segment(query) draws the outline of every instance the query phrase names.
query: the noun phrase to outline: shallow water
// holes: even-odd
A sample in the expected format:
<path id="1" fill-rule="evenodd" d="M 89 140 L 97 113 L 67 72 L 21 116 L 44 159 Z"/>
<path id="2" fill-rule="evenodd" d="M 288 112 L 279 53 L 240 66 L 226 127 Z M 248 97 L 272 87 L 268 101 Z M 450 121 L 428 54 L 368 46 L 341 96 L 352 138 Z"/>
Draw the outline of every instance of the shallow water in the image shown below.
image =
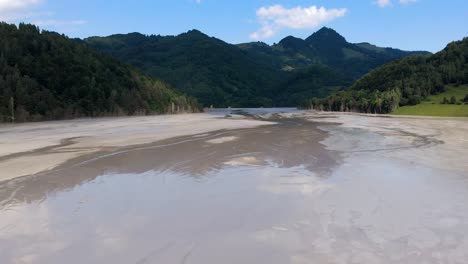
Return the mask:
<path id="1" fill-rule="evenodd" d="M 270 263 L 466 263 L 468 259 L 468 176 L 463 173 L 418 166 L 408 160 L 392 160 L 386 154 L 404 149 L 422 148 L 437 144 L 408 134 L 403 142 L 360 129 L 348 129 L 333 125 L 318 124 L 298 119 L 279 119 L 277 125 L 229 131 L 222 131 L 167 140 L 151 145 L 139 146 L 110 153 L 101 153 L 70 162 L 57 170 L 0 184 L 0 263 Z"/>

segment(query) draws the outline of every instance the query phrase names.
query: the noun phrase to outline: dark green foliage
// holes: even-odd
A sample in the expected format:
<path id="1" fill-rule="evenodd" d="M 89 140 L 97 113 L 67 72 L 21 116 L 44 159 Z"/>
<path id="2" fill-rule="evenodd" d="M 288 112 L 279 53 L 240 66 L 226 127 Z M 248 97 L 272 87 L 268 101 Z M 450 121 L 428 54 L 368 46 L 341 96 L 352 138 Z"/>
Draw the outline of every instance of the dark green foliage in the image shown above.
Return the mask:
<path id="1" fill-rule="evenodd" d="M 446 84 L 468 84 L 468 37 L 462 41 L 454 42 L 450 44 L 442 51 L 431 56 L 412 56 L 381 66 L 368 74 L 353 84 L 349 91 L 335 94 L 321 100 L 309 100 L 308 107 L 313 102 L 313 107 L 333 111 L 347 111 L 345 110 L 365 112 L 388 113 L 392 111 L 399 106 L 414 105 L 418 104 L 429 95 L 438 94 L 445 91 Z M 445 98 L 441 103 L 445 104 L 449 103 L 456 104 L 456 97 L 449 99 Z M 369 108 L 369 102 L 374 102 L 376 107 Z M 343 102 L 347 102 L 351 104 L 346 107 L 342 106 Z M 381 105 L 386 107 L 378 107 Z"/>
<path id="2" fill-rule="evenodd" d="M 462 102 L 467 103 L 468 103 L 468 94 L 466 94 L 464 98 L 463 97 Z"/>
<path id="3" fill-rule="evenodd" d="M 397 88 L 396 90 L 384 91 L 384 92 L 376 90 L 372 91 L 361 90 L 359 91 L 342 91 L 334 94 L 324 99 L 320 99 L 314 98 L 310 100 L 303 107 L 312 108 L 320 110 L 330 111 L 353 112 L 378 113 L 386 113 L 391 112 L 397 108 L 400 102 L 401 94 Z"/>
<path id="4" fill-rule="evenodd" d="M 86 42 L 95 47 L 139 68 L 152 75 L 167 81 L 181 91 L 195 97 L 206 106 L 225 107 L 294 106 L 311 96 L 325 96 L 348 85 L 368 71 L 382 64 L 413 53 L 376 47 L 372 49 L 349 43 L 341 36 L 333 30 L 324 28 L 305 40 L 292 37 L 287 37 L 277 44 L 272 46 L 260 42 L 232 45 L 194 30 L 177 36 L 146 36 L 138 33 L 87 38 Z"/>
<path id="5" fill-rule="evenodd" d="M 442 104 L 449 104 L 449 100 L 445 97 L 444 97 L 441 103 Z"/>
<path id="6" fill-rule="evenodd" d="M 454 97 L 453 95 L 450 99 L 450 104 L 456 104 L 457 102 L 455 95 Z"/>
<path id="7" fill-rule="evenodd" d="M 278 85 L 279 89 L 275 92 L 277 100 L 288 106 L 295 106 L 306 103 L 308 98 L 315 97 L 324 97 L 333 92 L 344 89 L 347 85 L 351 84 L 352 80 L 338 73 L 327 67 L 321 66 L 312 66 L 306 69 L 302 70 L 286 78 Z"/>
<path id="8" fill-rule="evenodd" d="M 112 58 L 94 51 L 86 45 L 78 43 L 54 32 L 40 31 L 36 26 L 24 24 L 18 26 L 0 23 L 0 121 L 33 121 L 90 116 L 163 113 L 172 111 L 172 108 L 193 111 L 199 110 L 197 104 L 193 99 L 187 98 L 172 90 L 163 82 L 145 76 Z"/>
<path id="9" fill-rule="evenodd" d="M 125 35 L 115 35 L 105 38 L 90 38 L 86 40 L 89 44 L 137 67 L 156 77 L 164 79 L 176 87 L 181 91 L 197 98 L 206 106 L 213 105 L 217 107 L 238 106 L 268 106 L 273 104 L 271 91 L 267 89 L 273 86 L 279 79 L 274 70 L 267 66 L 259 64 L 237 47 L 207 36 L 199 31 L 193 30 L 175 37 L 147 36 L 136 33 Z"/>
<path id="10" fill-rule="evenodd" d="M 363 44 L 355 44 L 347 42 L 345 38 L 332 29 L 324 27 L 304 40 L 290 36 L 285 38 L 275 45 L 271 46 L 263 45 L 261 51 L 265 63 L 272 62 L 272 65 L 279 66 L 283 69 L 287 68 L 295 70 L 300 70 L 305 69 L 313 65 L 320 65 L 328 67 L 343 76 L 349 79 L 355 80 L 371 70 L 383 64 L 409 55 L 420 54 L 430 54 L 427 52 L 410 52 L 394 49 L 377 47 L 367 43 Z M 253 45 L 248 43 L 237 45 L 247 51 L 250 56 L 256 57 L 259 52 L 259 45 Z"/>

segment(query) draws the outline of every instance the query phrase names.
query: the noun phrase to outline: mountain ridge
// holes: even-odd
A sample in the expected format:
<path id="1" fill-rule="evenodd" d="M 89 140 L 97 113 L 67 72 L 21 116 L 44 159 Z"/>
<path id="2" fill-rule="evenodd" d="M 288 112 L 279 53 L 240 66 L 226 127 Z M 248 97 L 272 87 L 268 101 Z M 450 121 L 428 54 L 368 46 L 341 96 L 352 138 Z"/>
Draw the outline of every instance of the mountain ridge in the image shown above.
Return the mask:
<path id="1" fill-rule="evenodd" d="M 398 58 L 415 54 L 414 52 L 408 52 L 395 49 L 386 49 L 375 46 L 378 51 L 347 42 L 345 38 L 332 29 L 324 27 L 305 39 L 289 36 L 284 38 L 278 43 L 271 45 L 261 42 L 253 42 L 237 44 L 231 44 L 195 29 L 174 36 L 118 34 L 105 37 L 91 37 L 83 40 L 89 45 L 132 65 L 155 77 L 165 80 L 182 92 L 195 97 L 205 106 L 228 107 L 288 106 L 297 105 L 299 101 L 284 100 L 290 92 L 283 87 L 295 87 L 294 91 L 302 92 L 290 96 L 301 100 L 302 96 L 323 95 L 323 91 L 341 89 L 376 67 Z M 329 72 L 323 80 L 315 72 L 323 70 Z M 334 76 L 342 81 L 339 85 L 329 77 Z M 303 72 L 311 72 L 314 78 L 310 79 Z"/>
<path id="2" fill-rule="evenodd" d="M 349 90 L 335 93 L 324 99 L 311 99 L 307 104 L 313 108 L 331 111 L 350 111 L 372 113 L 391 113 L 400 107 L 418 105 L 431 95 L 436 95 L 445 92 L 448 86 L 456 87 L 468 84 L 468 36 L 462 40 L 449 43 L 443 50 L 432 55 L 423 55 L 406 57 L 378 67 L 358 80 L 350 86 Z M 462 103 L 456 101 L 451 103 Z"/>

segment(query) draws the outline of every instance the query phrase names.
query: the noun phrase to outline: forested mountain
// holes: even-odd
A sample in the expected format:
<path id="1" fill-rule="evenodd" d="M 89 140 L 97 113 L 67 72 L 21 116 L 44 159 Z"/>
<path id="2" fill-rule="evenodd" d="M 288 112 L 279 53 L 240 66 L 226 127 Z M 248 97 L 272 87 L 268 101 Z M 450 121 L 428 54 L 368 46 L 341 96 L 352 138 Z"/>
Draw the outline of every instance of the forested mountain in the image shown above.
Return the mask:
<path id="1" fill-rule="evenodd" d="M 445 91 L 446 86 L 450 84 L 460 85 L 463 84 L 468 84 L 468 37 L 460 41 L 451 43 L 443 50 L 433 55 L 419 56 L 413 56 L 401 59 L 382 66 L 374 70 L 356 82 L 351 86 L 350 90 L 338 92 L 324 99 L 313 99 L 308 102 L 308 105 L 318 109 L 337 111 L 356 111 L 372 113 L 390 113 L 400 106 L 413 105 L 417 104 L 430 95 L 437 94 Z"/>
<path id="2" fill-rule="evenodd" d="M 258 45 L 246 44 L 241 44 L 238 46 L 245 50 L 254 57 L 260 53 L 264 59 L 271 61 L 278 60 L 273 64 L 278 65 L 284 70 L 293 70 L 302 69 L 311 65 L 320 65 L 328 67 L 348 78 L 354 80 L 373 69 L 392 60 L 415 54 L 430 54 L 427 52 L 411 52 L 388 48 L 381 48 L 368 43 L 354 44 L 347 42 L 345 38 L 332 29 L 324 27 L 304 40 L 290 36 L 285 38 L 278 43 L 272 46 L 264 46 L 263 51 L 259 51 Z"/>
<path id="3" fill-rule="evenodd" d="M 217 107 L 230 106 L 236 107 L 281 106 L 293 106 L 312 96 L 324 96 L 333 91 L 342 89 L 372 69 L 397 58 L 413 54 L 412 52 L 381 48 L 367 44 L 351 44 L 332 29 L 323 28 L 305 40 L 288 36 L 277 44 L 270 46 L 261 42 L 255 42 L 236 45 L 229 44 L 195 30 L 176 36 L 147 36 L 137 33 L 104 37 L 93 37 L 84 40 L 90 45 L 135 66 L 152 75 L 167 81 L 181 91 L 195 97 L 206 106 L 213 105 Z"/>
<path id="4" fill-rule="evenodd" d="M 181 35 L 165 37 L 159 36 L 147 36 L 137 33 L 122 35 L 115 35 L 103 38 L 99 37 L 88 38 L 85 41 L 95 47 L 139 68 L 152 75 L 167 81 L 183 92 L 195 97 L 206 106 L 254 106 L 273 105 L 271 87 L 280 79 L 273 68 L 257 62 L 236 46 L 228 44 L 222 41 L 208 36 L 196 30 L 192 30 Z"/>
<path id="5" fill-rule="evenodd" d="M 298 106 L 298 104 L 312 97 L 324 97 L 336 91 L 343 90 L 346 86 L 346 84 L 351 84 L 351 79 L 340 73 L 332 70 L 328 67 L 317 65 L 295 71 L 293 74 L 285 75 L 285 78 L 276 85 L 275 90 L 275 101 L 279 103 L 282 106 Z"/>
<path id="6" fill-rule="evenodd" d="M 26 24 L 12 25 L 1 22 L 0 27 L 0 121 L 32 121 L 91 116 L 162 113 L 180 110 L 193 111 L 199 108 L 195 100 L 184 96 L 173 90 L 163 82 L 142 74 L 128 66 L 107 55 L 96 52 L 87 45 L 53 32 L 41 31 L 36 26 Z"/>

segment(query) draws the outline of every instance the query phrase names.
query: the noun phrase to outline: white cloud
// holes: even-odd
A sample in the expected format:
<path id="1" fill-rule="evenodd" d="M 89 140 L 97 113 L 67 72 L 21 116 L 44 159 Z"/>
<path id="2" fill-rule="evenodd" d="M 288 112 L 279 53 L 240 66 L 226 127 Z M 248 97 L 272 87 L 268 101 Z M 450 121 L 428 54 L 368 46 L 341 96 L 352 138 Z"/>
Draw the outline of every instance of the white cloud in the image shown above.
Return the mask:
<path id="1" fill-rule="evenodd" d="M 373 3 L 376 4 L 378 7 L 383 8 L 387 7 L 392 6 L 392 0 L 377 0 Z M 413 3 L 418 1 L 416 0 L 399 0 L 399 3 L 402 4 L 408 4 Z"/>
<path id="2" fill-rule="evenodd" d="M 6 21 L 10 23 L 26 22 L 34 24 L 38 26 L 57 30 L 61 32 L 69 32 L 74 31 L 76 27 L 88 23 L 84 20 L 59 20 L 54 18 L 54 12 L 44 12 L 41 4 L 45 4 L 46 0 L 0 0 L 0 20 Z"/>
<path id="3" fill-rule="evenodd" d="M 347 11 L 347 8 L 333 9 L 328 9 L 324 7 L 319 7 L 315 6 L 305 7 L 304 8 L 300 6 L 288 9 L 280 5 L 274 5 L 272 6 L 259 8 L 256 13 L 258 19 L 262 26 L 260 29 L 250 35 L 251 39 L 262 39 L 271 37 L 280 31 L 287 28 L 290 29 L 298 29 L 315 28 L 325 23 L 345 15 Z"/>
<path id="4" fill-rule="evenodd" d="M 194 1 L 198 4 L 201 4 L 202 0 L 196 0 Z"/>
<path id="5" fill-rule="evenodd" d="M 7 12 L 17 11 L 26 9 L 39 4 L 43 1 L 41 0 L 0 0 L 0 14 L 2 15 Z"/>
<path id="6" fill-rule="evenodd" d="M 382 8 L 387 7 L 392 5 L 391 0 L 378 0 L 374 3 L 378 6 Z"/>
<path id="7" fill-rule="evenodd" d="M 0 20 L 9 21 L 24 19 L 35 15 L 35 13 L 30 11 L 30 9 L 42 3 L 44 0 L 0 0 Z"/>
<path id="8" fill-rule="evenodd" d="M 49 19 L 47 20 L 41 20 L 35 21 L 32 23 L 38 26 L 50 26 L 57 27 L 61 26 L 78 25 L 82 25 L 87 23 L 87 21 L 83 20 L 70 20 L 72 21 L 62 20 Z"/>
<path id="9" fill-rule="evenodd" d="M 417 0 L 400 0 L 398 1 L 402 4 L 407 4 L 417 2 Z"/>

